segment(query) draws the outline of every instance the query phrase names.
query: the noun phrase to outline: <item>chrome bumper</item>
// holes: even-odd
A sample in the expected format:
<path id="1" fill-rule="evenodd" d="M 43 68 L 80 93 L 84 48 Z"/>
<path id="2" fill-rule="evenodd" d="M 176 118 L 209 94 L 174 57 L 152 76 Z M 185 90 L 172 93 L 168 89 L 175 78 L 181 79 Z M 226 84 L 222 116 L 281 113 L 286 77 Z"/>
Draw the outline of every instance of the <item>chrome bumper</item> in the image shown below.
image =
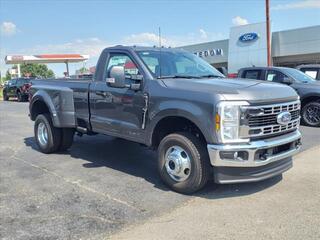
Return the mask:
<path id="1" fill-rule="evenodd" d="M 290 157 L 294 155 L 300 150 L 300 146 L 301 134 L 297 129 L 295 132 L 290 133 L 280 136 L 268 139 L 262 140 L 253 141 L 248 143 L 240 144 L 219 145 L 215 145 L 209 144 L 207 147 L 210 159 L 211 165 L 217 167 L 257 167 L 266 165 L 270 163 L 284 159 Z M 221 152 L 240 152 L 238 151 L 245 152 L 248 156 L 246 160 L 236 159 L 227 159 L 221 158 Z M 280 147 L 287 145 L 287 149 L 274 154 L 273 152 L 275 147 Z M 260 150 L 265 150 L 269 152 L 262 159 L 257 156 Z"/>

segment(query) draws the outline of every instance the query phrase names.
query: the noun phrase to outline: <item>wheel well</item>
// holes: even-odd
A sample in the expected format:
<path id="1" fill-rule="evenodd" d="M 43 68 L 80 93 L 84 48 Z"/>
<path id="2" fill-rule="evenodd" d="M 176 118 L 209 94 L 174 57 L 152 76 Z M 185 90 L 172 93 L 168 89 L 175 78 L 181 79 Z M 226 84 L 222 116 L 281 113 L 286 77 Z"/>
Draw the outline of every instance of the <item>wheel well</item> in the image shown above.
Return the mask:
<path id="1" fill-rule="evenodd" d="M 32 104 L 31 113 L 30 111 L 31 117 L 32 118 L 30 119 L 35 120 L 38 115 L 41 114 L 46 113 L 50 113 L 49 109 L 46 104 L 42 101 L 40 100 L 38 100 Z"/>
<path id="2" fill-rule="evenodd" d="M 154 129 L 152 136 L 152 146 L 156 148 L 157 148 L 163 138 L 169 134 L 177 132 L 182 132 L 182 131 L 191 133 L 200 139 L 200 141 L 204 142 L 205 144 L 206 140 L 200 129 L 191 121 L 183 117 L 165 117 L 159 121 Z"/>
<path id="3" fill-rule="evenodd" d="M 302 107 L 306 105 L 306 104 L 311 102 L 316 101 L 320 102 L 320 96 L 309 96 L 311 97 L 304 98 L 301 102 Z"/>

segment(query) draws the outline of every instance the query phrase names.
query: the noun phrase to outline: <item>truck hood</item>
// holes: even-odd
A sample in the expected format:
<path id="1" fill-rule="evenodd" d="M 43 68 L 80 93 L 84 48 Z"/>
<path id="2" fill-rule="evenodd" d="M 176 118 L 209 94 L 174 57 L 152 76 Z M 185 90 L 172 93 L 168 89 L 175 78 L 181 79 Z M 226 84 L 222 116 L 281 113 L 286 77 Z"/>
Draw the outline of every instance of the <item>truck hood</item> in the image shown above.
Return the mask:
<path id="1" fill-rule="evenodd" d="M 226 100 L 233 100 L 238 101 L 245 100 L 253 103 L 264 102 L 272 102 L 283 101 L 296 100 L 298 97 L 297 93 L 292 88 L 287 86 L 287 85 L 269 82 L 255 80 L 243 79 L 213 78 L 207 79 L 163 79 L 164 84 L 168 87 L 192 92 L 193 91 L 215 94 L 219 94 Z"/>

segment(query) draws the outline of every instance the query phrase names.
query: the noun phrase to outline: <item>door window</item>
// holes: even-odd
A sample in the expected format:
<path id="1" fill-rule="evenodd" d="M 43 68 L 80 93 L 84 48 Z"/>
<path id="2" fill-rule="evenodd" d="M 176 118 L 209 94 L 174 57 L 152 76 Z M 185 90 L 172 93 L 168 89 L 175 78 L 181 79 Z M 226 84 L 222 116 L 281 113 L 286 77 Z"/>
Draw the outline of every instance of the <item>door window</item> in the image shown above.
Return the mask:
<path id="1" fill-rule="evenodd" d="M 279 83 L 283 82 L 283 79 L 286 78 L 286 75 L 281 72 L 275 70 L 271 70 L 267 72 L 267 75 L 266 80 L 268 81 L 279 82 Z"/>
<path id="2" fill-rule="evenodd" d="M 263 71 L 259 70 L 246 70 L 244 73 L 244 78 L 251 79 L 261 79 L 261 72 Z"/>
<path id="3" fill-rule="evenodd" d="M 136 65 L 135 64 L 128 55 L 122 54 L 113 54 L 110 58 L 107 65 L 107 73 L 109 78 L 109 75 L 111 67 L 116 66 L 120 66 L 124 67 L 126 78 L 131 79 L 133 75 L 138 75 L 139 73 L 139 71 Z"/>

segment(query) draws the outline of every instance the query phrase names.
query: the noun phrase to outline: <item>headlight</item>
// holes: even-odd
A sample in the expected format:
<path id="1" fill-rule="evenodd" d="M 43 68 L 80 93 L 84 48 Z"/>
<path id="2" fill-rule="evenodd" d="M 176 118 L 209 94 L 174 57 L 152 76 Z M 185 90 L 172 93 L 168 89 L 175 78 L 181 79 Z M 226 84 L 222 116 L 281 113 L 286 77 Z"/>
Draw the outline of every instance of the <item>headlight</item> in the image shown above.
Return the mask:
<path id="1" fill-rule="evenodd" d="M 222 101 L 217 105 L 217 109 L 215 119 L 216 125 L 216 129 L 219 140 L 222 143 L 243 142 L 247 142 L 249 140 L 247 139 L 241 139 L 239 135 L 240 129 L 240 123 L 241 111 L 240 107 L 243 106 L 249 105 L 249 103 L 245 101 Z"/>

